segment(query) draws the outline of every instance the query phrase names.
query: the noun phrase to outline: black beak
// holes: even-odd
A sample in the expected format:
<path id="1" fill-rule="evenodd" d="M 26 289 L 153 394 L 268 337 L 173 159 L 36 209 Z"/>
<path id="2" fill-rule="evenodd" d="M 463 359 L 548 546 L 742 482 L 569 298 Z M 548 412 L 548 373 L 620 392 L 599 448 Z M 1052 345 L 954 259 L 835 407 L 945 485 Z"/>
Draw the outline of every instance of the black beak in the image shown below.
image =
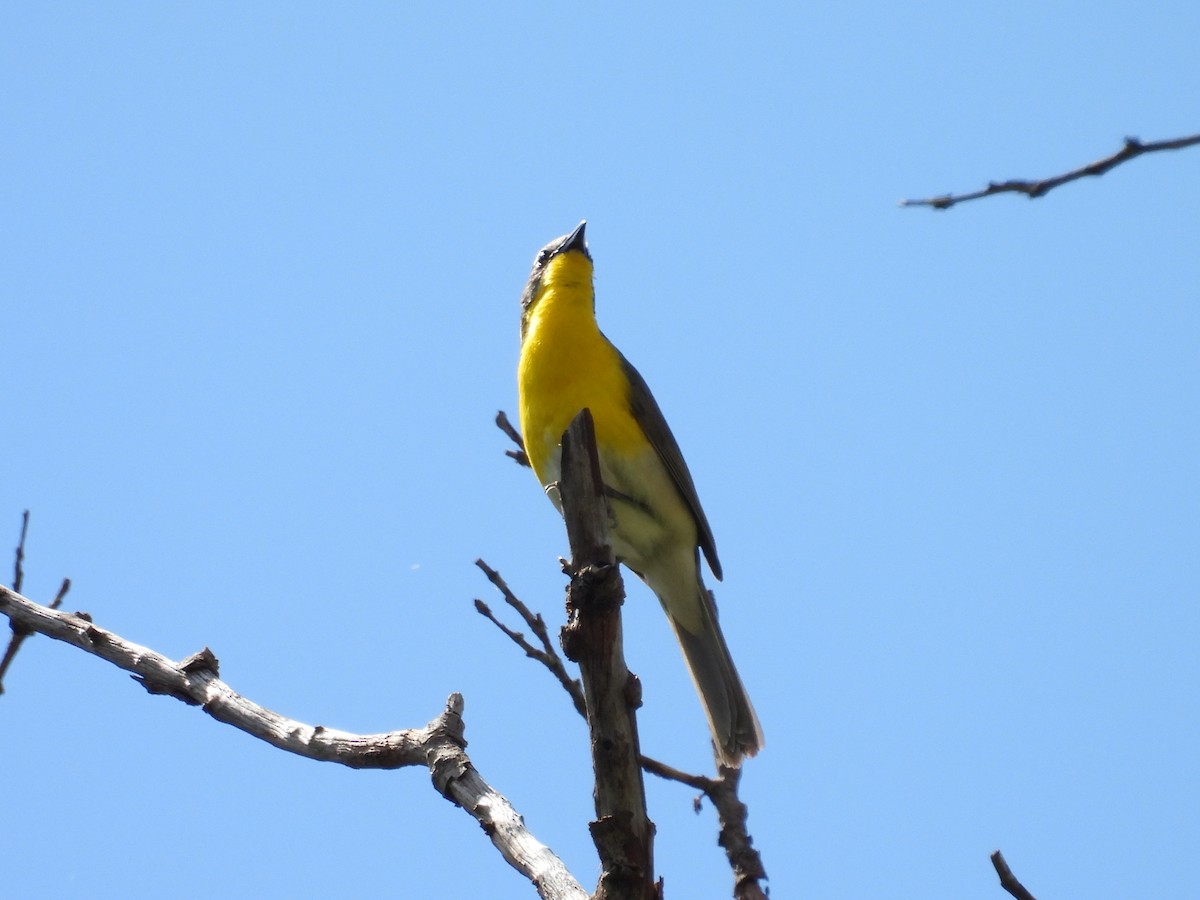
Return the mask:
<path id="1" fill-rule="evenodd" d="M 586 220 L 580 223 L 564 240 L 563 244 L 559 247 L 559 252 L 565 252 L 573 250 L 577 250 L 588 255 L 585 237 Z"/>

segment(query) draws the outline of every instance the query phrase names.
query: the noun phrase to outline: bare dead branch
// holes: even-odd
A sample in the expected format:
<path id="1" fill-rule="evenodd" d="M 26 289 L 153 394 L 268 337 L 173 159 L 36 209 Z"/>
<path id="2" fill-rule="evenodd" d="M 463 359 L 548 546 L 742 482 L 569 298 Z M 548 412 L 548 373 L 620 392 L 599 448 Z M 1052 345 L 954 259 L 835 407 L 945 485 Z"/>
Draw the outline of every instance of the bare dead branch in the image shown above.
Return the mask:
<path id="1" fill-rule="evenodd" d="M 101 658 L 128 672 L 151 693 L 168 695 L 201 709 L 216 719 L 283 750 L 317 761 L 335 762 L 353 768 L 395 769 L 412 766 L 427 766 L 437 790 L 477 820 L 506 861 L 534 884 L 543 900 L 586 900 L 589 896 L 550 849 L 533 837 L 510 802 L 486 783 L 464 751 L 463 696 L 451 693 L 444 710 L 424 727 L 370 735 L 360 735 L 291 720 L 250 701 L 218 679 L 218 660 L 207 648 L 179 663 L 93 624 L 86 615 L 65 613 L 40 605 L 0 585 L 0 611 L 16 625 L 63 642 Z"/>
<path id="2" fill-rule="evenodd" d="M 643 754 L 639 756 L 639 763 L 643 771 L 664 779 L 681 783 L 700 792 L 694 801 L 695 812 L 700 812 L 704 796 L 709 799 L 717 813 L 719 824 L 719 844 L 724 848 L 734 874 L 734 897 L 738 900 L 761 900 L 766 894 L 761 882 L 767 878 L 759 851 L 754 848 L 747 824 L 748 810 L 738 795 L 740 780 L 739 771 L 720 768 L 718 778 L 712 778 L 685 772 Z M 532 646 L 524 636 L 502 624 L 482 601 L 476 599 L 476 609 L 494 624 L 530 657 L 540 662 L 551 671 L 567 691 L 576 709 L 586 719 L 586 707 L 579 682 L 571 679 L 549 639 L 542 616 L 531 612 L 525 604 L 515 596 L 502 577 L 480 559 L 475 563 L 502 593 L 507 603 L 517 611 L 542 642 L 544 651 Z"/>
<path id="3" fill-rule="evenodd" d="M 505 598 L 506 603 L 518 613 L 541 643 L 540 649 L 530 644 L 522 633 L 510 629 L 498 620 L 486 603 L 479 599 L 475 600 L 476 610 L 487 618 L 530 657 L 543 664 L 556 678 L 571 698 L 577 712 L 586 719 L 586 707 L 582 686 L 579 680 L 571 677 L 551 640 L 543 616 L 534 613 L 511 591 L 502 577 L 481 559 L 477 559 L 476 564 Z"/>
<path id="4" fill-rule="evenodd" d="M 601 876 L 595 895 L 598 900 L 654 900 L 658 895 L 654 880 L 653 851 L 654 827 L 647 816 L 635 712 L 640 703 L 640 685 L 627 669 L 623 655 L 621 609 L 624 599 L 623 584 L 608 536 L 608 516 L 591 413 L 585 408 L 576 416 L 562 438 L 560 495 L 572 557 L 566 568 L 571 579 L 567 594 L 568 623 L 561 632 L 564 653 L 579 664 L 585 697 L 594 775 L 596 819 L 588 825 L 601 861 Z"/>
<path id="5" fill-rule="evenodd" d="M 1034 896 L 1025 888 L 1012 872 L 1001 852 L 997 850 L 990 857 L 994 867 L 999 877 L 1001 885 L 1008 893 L 1019 900 L 1037 900 Z"/>
<path id="6" fill-rule="evenodd" d="M 587 713 L 581 685 L 578 679 L 572 679 L 550 640 L 542 615 L 533 613 L 511 590 L 500 574 L 481 559 L 477 559 L 476 564 L 502 593 L 507 603 L 516 610 L 542 643 L 542 649 L 534 648 L 521 633 L 509 628 L 498 619 L 487 604 L 477 598 L 474 602 L 476 610 L 491 622 L 530 657 L 541 663 L 553 674 L 567 692 L 576 710 L 586 721 Z M 646 755 L 640 755 L 643 770 L 666 780 L 675 781 L 705 792 L 714 781 L 709 778 L 684 772 Z"/>
<path id="7" fill-rule="evenodd" d="M 748 809 L 738 796 L 741 769 L 720 766 L 717 779 L 685 773 L 643 755 L 641 762 L 644 770 L 660 777 L 688 785 L 702 792 L 694 801 L 695 812 L 699 813 L 702 807 L 702 798 L 707 797 L 716 809 L 720 826 L 718 842 L 725 852 L 734 874 L 734 900 L 766 900 L 767 894 L 761 883 L 767 876 L 759 851 L 755 849 L 747 827 Z"/>
<path id="8" fill-rule="evenodd" d="M 720 825 L 718 843 L 724 849 L 734 874 L 734 900 L 766 900 L 767 895 L 760 883 L 768 877 L 759 853 L 754 847 L 747 828 L 748 807 L 737 797 L 742 769 L 723 766 L 719 766 L 720 776 L 705 793 L 716 808 Z"/>
<path id="9" fill-rule="evenodd" d="M 3 656 L 0 660 L 0 696 L 4 691 L 4 678 L 16 654 L 26 638 L 32 634 L 30 630 L 10 620 L 11 638 Z M 19 592 L 23 584 L 23 565 L 29 520 L 29 510 L 24 510 L 18 544 L 15 550 L 14 579 L 14 589 Z"/>
<path id="10" fill-rule="evenodd" d="M 656 759 L 642 755 L 640 760 L 643 770 L 665 780 L 677 782 L 693 788 L 706 794 L 715 782 L 710 778 L 685 772 L 668 765 Z M 698 797 L 694 805 L 696 813 L 700 811 L 700 798 Z"/>
<path id="11" fill-rule="evenodd" d="M 14 621 L 10 620 L 11 638 L 3 656 L 0 660 L 0 695 L 4 694 L 4 680 L 14 658 L 22 645 L 34 632 Z M 23 582 L 23 569 L 24 551 L 29 521 L 29 510 L 24 510 L 22 518 L 22 524 L 19 541 L 15 554 L 14 581 L 14 590 L 19 593 Z M 70 579 L 64 579 L 56 596 L 49 606 L 50 609 L 58 609 L 70 588 Z"/>
<path id="12" fill-rule="evenodd" d="M 513 442 L 517 446 L 517 450 L 504 451 L 506 455 L 513 459 L 520 465 L 527 467 L 532 467 L 525 449 L 522 437 L 509 420 L 505 412 L 502 410 L 497 413 L 495 423 Z"/>
<path id="13" fill-rule="evenodd" d="M 1063 174 L 1039 180 L 1012 180 L 1001 182 L 990 182 L 986 188 L 975 192 L 956 195 L 949 194 L 923 199 L 909 199 L 900 201 L 901 207 L 924 206 L 939 210 L 948 209 L 959 203 L 1007 192 L 1024 194 L 1031 199 L 1035 199 L 1064 184 L 1089 176 L 1101 176 L 1116 166 L 1147 153 L 1186 148 L 1200 143 L 1200 133 L 1189 137 L 1144 143 L 1133 137 L 1125 138 L 1124 145 L 1116 153 Z"/>

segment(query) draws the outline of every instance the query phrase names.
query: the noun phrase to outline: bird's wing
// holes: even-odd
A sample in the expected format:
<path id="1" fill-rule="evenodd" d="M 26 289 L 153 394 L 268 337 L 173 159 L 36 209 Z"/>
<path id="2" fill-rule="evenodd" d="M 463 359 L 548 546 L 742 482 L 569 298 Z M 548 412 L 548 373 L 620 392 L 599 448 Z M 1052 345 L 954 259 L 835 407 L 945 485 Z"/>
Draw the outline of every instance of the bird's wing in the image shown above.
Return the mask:
<path id="1" fill-rule="evenodd" d="M 630 385 L 629 403 L 632 414 L 659 456 L 691 512 L 696 523 L 699 544 L 715 577 L 721 581 L 722 573 L 711 529 L 700 503 L 695 486 L 679 446 L 647 384 L 635 367 L 618 351 L 623 369 Z"/>

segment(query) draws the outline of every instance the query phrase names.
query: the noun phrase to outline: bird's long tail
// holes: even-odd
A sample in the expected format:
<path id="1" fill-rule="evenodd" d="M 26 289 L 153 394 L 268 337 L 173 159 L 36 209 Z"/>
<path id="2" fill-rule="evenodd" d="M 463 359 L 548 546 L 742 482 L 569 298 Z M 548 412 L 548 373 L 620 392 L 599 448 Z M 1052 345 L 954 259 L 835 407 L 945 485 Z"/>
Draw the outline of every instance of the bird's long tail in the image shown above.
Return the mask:
<path id="1" fill-rule="evenodd" d="M 684 658 L 705 710 L 720 762 L 726 766 L 739 767 L 744 757 L 754 756 L 764 745 L 762 729 L 750 700 L 738 674 L 718 623 L 716 608 L 711 596 L 702 583 L 697 583 L 702 613 L 698 629 L 690 630 L 668 612 L 669 619 L 683 652 Z"/>

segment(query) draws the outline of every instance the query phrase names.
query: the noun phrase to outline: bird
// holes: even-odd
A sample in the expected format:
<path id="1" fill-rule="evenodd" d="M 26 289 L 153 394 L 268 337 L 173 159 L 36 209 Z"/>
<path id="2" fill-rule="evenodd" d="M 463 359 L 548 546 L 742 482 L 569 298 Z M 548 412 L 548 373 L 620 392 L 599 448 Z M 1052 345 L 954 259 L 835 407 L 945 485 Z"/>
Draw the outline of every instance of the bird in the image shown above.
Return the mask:
<path id="1" fill-rule="evenodd" d="M 654 591 L 669 620 L 706 715 L 719 763 L 734 768 L 764 747 L 763 731 L 720 628 L 715 600 L 702 582 L 700 552 L 717 580 L 723 578 L 713 536 L 680 448 L 643 377 L 601 331 L 595 316 L 594 268 L 582 221 L 574 230 L 544 246 L 536 257 L 522 296 L 521 341 L 518 376 L 520 424 L 527 456 L 542 487 L 561 512 L 557 486 L 561 469 L 561 435 L 585 406 L 592 414 L 604 493 L 609 505 L 610 536 L 615 557 Z"/>

